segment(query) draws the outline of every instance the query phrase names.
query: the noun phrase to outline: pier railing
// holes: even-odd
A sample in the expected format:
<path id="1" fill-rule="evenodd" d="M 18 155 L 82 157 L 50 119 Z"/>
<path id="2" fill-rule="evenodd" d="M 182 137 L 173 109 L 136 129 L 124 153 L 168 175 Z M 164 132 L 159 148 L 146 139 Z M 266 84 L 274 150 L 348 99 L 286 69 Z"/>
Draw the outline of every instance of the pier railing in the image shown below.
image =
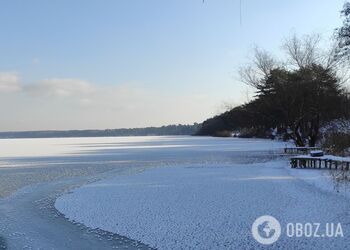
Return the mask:
<path id="1" fill-rule="evenodd" d="M 290 163 L 292 168 L 317 168 L 334 169 L 349 170 L 350 166 L 350 158 L 346 157 L 339 157 L 330 155 L 326 155 L 321 157 L 316 157 L 301 155 L 301 156 L 290 157 Z"/>

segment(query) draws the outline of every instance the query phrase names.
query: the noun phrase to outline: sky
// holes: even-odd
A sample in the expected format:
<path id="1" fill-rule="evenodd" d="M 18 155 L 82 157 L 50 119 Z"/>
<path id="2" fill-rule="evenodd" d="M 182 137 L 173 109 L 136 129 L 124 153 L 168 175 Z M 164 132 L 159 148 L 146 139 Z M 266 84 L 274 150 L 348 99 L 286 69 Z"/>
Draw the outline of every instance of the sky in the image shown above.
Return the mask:
<path id="1" fill-rule="evenodd" d="M 0 2 L 0 131 L 88 129 L 99 129 L 156 126 L 171 124 L 189 124 L 202 121 L 223 111 L 224 104 L 237 105 L 248 101 L 249 88 L 240 81 L 237 73 L 240 66 L 248 64 L 252 49 L 257 46 L 276 54 L 280 53 L 281 41 L 295 32 L 299 35 L 319 33 L 328 38 L 341 23 L 340 11 L 345 1 L 337 0 L 241 0 L 241 9 L 239 0 L 192 0 L 50 0 L 30 0 L 26 1 L 12 0 Z"/>

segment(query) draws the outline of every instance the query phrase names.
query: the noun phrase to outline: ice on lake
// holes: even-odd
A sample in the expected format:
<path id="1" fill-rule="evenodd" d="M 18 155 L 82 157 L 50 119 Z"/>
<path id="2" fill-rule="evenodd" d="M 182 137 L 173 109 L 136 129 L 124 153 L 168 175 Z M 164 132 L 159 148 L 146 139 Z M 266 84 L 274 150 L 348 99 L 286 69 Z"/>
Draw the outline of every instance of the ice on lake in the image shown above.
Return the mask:
<path id="1" fill-rule="evenodd" d="M 348 199 L 329 190 L 320 190 L 316 184 L 322 182 L 321 175 L 296 175 L 289 169 L 287 157 L 280 156 L 286 143 L 268 140 L 179 136 L 149 137 L 64 138 L 54 139 L 18 139 L 0 140 L 2 152 L 0 159 L 0 193 L 4 198 L 0 200 L 0 223 L 7 226 L 0 227 L 0 237 L 4 238 L 9 247 L 56 248 L 63 247 L 62 239 L 69 237 L 70 241 L 63 246 L 72 249 L 77 246 L 81 237 L 85 237 L 92 247 L 101 249 L 111 247 L 103 237 L 94 241 L 95 237 L 80 232 L 62 217 L 57 215 L 52 204 L 72 222 L 126 237 L 135 243 L 124 243 L 130 248 L 143 244 L 160 249 L 208 249 L 257 248 L 261 246 L 251 237 L 251 225 L 257 217 L 266 214 L 274 216 L 284 225 L 289 222 L 316 222 L 323 223 L 337 221 L 343 223 L 344 231 L 348 231 Z M 349 238 L 310 239 L 300 238 L 289 238 L 284 235 L 271 247 L 280 248 L 344 248 L 349 242 Z M 37 210 L 54 212 L 52 218 Z M 40 226 L 35 228 L 30 220 L 35 220 Z M 17 237 L 17 232 L 26 237 Z M 121 247 L 117 241 L 113 246 Z"/>

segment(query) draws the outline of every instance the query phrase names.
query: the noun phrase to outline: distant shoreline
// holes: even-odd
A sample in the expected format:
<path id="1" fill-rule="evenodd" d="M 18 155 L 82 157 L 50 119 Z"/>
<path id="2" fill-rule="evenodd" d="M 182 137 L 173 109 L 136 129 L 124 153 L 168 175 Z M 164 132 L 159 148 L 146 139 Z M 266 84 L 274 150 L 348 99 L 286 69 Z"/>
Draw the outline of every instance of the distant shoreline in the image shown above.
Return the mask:
<path id="1" fill-rule="evenodd" d="M 0 139 L 8 139 L 31 138 L 56 138 L 79 137 L 110 137 L 133 136 L 145 136 L 180 135 L 193 135 L 197 132 L 200 125 L 196 123 L 192 125 L 170 125 L 158 127 L 132 128 L 111 129 L 97 130 L 99 129 L 73 130 L 53 130 L 31 131 L 22 131 L 4 132 L 0 132 Z"/>

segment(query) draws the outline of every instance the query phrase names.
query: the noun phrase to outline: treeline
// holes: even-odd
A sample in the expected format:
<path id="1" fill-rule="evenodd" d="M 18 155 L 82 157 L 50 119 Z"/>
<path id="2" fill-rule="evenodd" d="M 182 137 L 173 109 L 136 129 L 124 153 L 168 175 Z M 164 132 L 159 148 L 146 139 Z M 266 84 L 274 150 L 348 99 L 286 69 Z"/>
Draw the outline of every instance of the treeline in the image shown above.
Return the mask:
<path id="1" fill-rule="evenodd" d="M 98 130 L 78 130 L 56 131 L 30 131 L 8 132 L 0 132 L 0 138 L 48 138 L 71 137 L 102 137 L 125 136 L 146 136 L 181 135 L 194 135 L 198 131 L 199 125 L 196 123 L 192 125 L 172 125 L 157 127 L 135 128 L 112 129 Z"/>
<path id="2" fill-rule="evenodd" d="M 288 70 L 280 68 L 272 69 L 268 76 L 256 86 L 256 97 L 251 101 L 213 118 L 206 120 L 199 131 L 198 135 L 229 136 L 231 132 L 235 132 L 242 137 L 259 137 L 268 138 L 279 136 L 286 140 L 292 139 L 299 146 L 303 146 L 307 145 L 314 146 L 319 137 L 319 130 L 322 125 L 335 119 L 348 118 L 350 114 L 350 100 L 346 90 L 342 88 L 332 71 L 316 64 L 312 64 L 296 70 Z"/>
<path id="3" fill-rule="evenodd" d="M 337 36 L 334 44 L 325 50 L 321 44 L 321 38 L 317 35 L 299 37 L 295 35 L 285 40 L 283 44 L 284 56 L 282 60 L 278 60 L 266 51 L 259 49 L 255 49 L 254 57 L 251 64 L 240 70 L 241 78 L 245 83 L 254 88 L 255 92 L 254 98 L 250 101 L 229 111 L 204 121 L 197 135 L 230 136 L 234 133 L 243 137 L 274 137 L 279 136 L 286 140 L 293 140 L 297 146 L 314 146 L 320 137 L 320 127 L 334 119 L 350 119 L 350 96 L 345 84 L 349 78 L 350 32 L 350 4 L 346 3 L 343 12 L 345 18 L 343 27 L 337 30 Z"/>

